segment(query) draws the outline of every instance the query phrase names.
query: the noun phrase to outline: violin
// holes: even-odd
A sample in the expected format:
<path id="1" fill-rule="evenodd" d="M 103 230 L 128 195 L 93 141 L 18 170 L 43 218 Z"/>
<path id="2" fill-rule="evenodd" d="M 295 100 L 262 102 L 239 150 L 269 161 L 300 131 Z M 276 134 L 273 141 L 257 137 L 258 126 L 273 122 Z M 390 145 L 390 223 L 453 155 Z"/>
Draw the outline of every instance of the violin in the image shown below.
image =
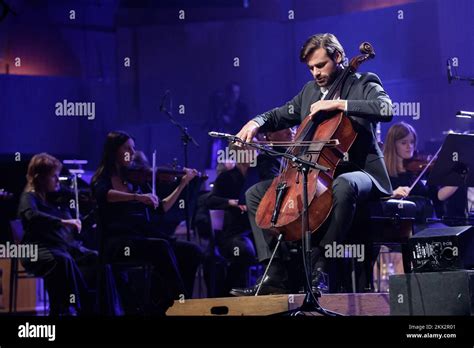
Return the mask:
<path id="1" fill-rule="evenodd" d="M 48 198 L 55 202 L 60 204 L 63 203 L 69 203 L 71 199 L 75 199 L 76 197 L 74 189 L 66 186 L 61 185 L 60 189 L 58 191 L 50 192 L 48 194 Z M 90 188 L 79 188 L 78 191 L 78 202 L 75 204 L 78 205 L 77 203 L 84 204 L 95 204 L 95 199 Z"/>
<path id="2" fill-rule="evenodd" d="M 407 160 L 412 162 L 411 166 L 409 161 L 406 165 L 410 166 L 410 169 L 414 170 L 413 172 L 417 173 L 417 177 L 416 178 L 412 184 L 409 189 L 411 191 L 422 177 L 427 173 L 428 169 L 431 169 L 435 162 L 440 152 L 442 147 L 440 147 L 434 156 L 433 156 L 428 160 L 423 161 L 419 159 L 416 159 L 419 156 L 415 156 L 415 159 L 416 160 Z M 406 169 L 409 170 L 408 166 Z M 419 172 L 415 171 L 419 170 Z"/>
<path id="3" fill-rule="evenodd" d="M 123 174 L 125 179 L 131 183 L 137 185 L 144 185 L 148 183 L 152 182 L 153 174 L 153 168 L 147 165 L 143 165 L 132 162 L 130 166 L 122 168 L 124 172 Z M 187 172 L 183 169 L 179 169 L 173 168 L 166 166 L 161 166 L 156 168 L 156 172 L 155 179 L 157 183 L 166 184 L 170 184 L 179 183 L 181 179 Z M 198 172 L 197 178 L 198 177 L 204 180 L 208 180 L 208 176 L 204 173 Z"/>
<path id="4" fill-rule="evenodd" d="M 429 172 L 433 167 L 435 163 L 435 161 L 430 161 L 433 159 L 433 155 L 417 155 L 412 158 L 407 160 L 404 160 L 404 166 L 406 170 L 407 171 L 416 175 L 419 175 L 426 168 L 425 172 Z"/>
<path id="5" fill-rule="evenodd" d="M 74 178 L 74 176 L 69 175 L 66 177 L 60 178 L 60 187 L 58 191 L 50 192 L 47 194 L 48 200 L 54 204 L 62 206 L 67 206 L 75 211 L 75 218 L 80 219 L 81 215 L 87 215 L 95 209 L 97 203 L 93 194 L 90 185 L 80 178 Z"/>

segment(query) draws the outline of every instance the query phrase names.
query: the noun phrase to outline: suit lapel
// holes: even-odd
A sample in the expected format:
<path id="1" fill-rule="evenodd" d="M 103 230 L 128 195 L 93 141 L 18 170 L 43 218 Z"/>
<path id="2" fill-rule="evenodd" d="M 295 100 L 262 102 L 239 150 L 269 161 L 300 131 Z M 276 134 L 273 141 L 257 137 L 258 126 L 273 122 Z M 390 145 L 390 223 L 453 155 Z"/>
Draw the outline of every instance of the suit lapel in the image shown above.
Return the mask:
<path id="1" fill-rule="evenodd" d="M 354 75 L 352 74 L 348 76 L 347 79 L 344 84 L 341 93 L 341 99 L 346 100 L 347 100 L 349 92 L 352 86 L 356 79 Z"/>
<path id="2" fill-rule="evenodd" d="M 314 86 L 315 92 L 314 99 L 311 100 L 311 104 L 317 102 L 315 101 L 319 101 L 322 95 L 320 87 L 314 82 Z"/>
<path id="3" fill-rule="evenodd" d="M 352 74 L 348 76 L 348 77 L 344 84 L 344 85 L 340 94 L 340 98 L 343 99 L 347 99 L 350 90 L 356 79 L 354 75 Z M 314 84 L 315 93 L 313 101 L 311 99 L 311 104 L 321 99 L 322 95 L 320 87 L 315 83 Z"/>

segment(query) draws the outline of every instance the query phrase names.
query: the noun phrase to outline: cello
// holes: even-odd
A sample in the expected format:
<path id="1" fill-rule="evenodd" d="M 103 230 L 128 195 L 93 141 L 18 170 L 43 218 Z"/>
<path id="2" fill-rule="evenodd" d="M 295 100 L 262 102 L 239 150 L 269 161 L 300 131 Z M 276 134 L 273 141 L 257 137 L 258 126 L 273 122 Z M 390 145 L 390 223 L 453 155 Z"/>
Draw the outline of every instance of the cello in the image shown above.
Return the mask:
<path id="1" fill-rule="evenodd" d="M 303 121 L 299 127 L 295 137 L 295 145 L 287 150 L 294 156 L 316 164 L 328 170 L 311 169 L 307 175 L 307 182 L 309 229 L 314 234 L 328 217 L 332 209 L 333 202 L 332 193 L 332 184 L 335 177 L 336 168 L 341 160 L 346 160 L 346 156 L 357 136 L 350 119 L 342 111 L 326 112 L 310 113 Z M 288 161 L 279 175 L 275 178 L 262 199 L 256 214 L 256 224 L 263 229 L 271 230 L 283 235 L 287 241 L 300 240 L 302 237 L 303 189 L 298 167 Z M 347 78 L 356 71 L 362 63 L 375 57 L 375 53 L 371 43 L 363 42 L 359 48 L 361 54 L 351 59 L 349 66 L 342 71 L 331 86 L 325 99 L 328 100 L 337 98 Z M 332 139 L 337 139 L 337 146 L 327 146 Z"/>

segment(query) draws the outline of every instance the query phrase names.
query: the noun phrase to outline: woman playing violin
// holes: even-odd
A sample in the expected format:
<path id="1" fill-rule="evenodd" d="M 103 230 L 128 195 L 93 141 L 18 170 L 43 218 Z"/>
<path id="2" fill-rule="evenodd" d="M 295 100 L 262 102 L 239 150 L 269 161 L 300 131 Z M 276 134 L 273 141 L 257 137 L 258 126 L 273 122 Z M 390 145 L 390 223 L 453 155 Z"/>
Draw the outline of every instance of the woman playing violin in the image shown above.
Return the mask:
<path id="1" fill-rule="evenodd" d="M 433 214 L 433 210 L 432 205 L 429 199 L 430 193 L 428 188 L 419 180 L 411 190 L 410 188 L 417 178 L 418 172 L 414 172 L 410 170 L 410 162 L 413 160 L 417 145 L 417 134 L 414 127 L 404 122 L 400 122 L 391 126 L 387 133 L 384 144 L 384 159 L 393 189 L 392 198 L 406 198 L 410 196 L 410 200 L 416 200 L 417 208 L 419 215 L 417 219 L 420 223 Z"/>
<path id="2" fill-rule="evenodd" d="M 25 232 L 23 243 L 32 243 L 38 246 L 38 252 L 37 259 L 23 259 L 22 262 L 26 270 L 40 277 L 44 278 L 50 301 L 50 315 L 73 315 L 91 312 L 93 302 L 88 290 L 96 279 L 94 270 L 97 260 L 97 252 L 83 247 L 75 238 L 75 232 L 81 232 L 81 220 L 72 218 L 69 206 L 60 206 L 52 203 L 50 194 L 59 190 L 59 174 L 62 166 L 59 160 L 45 152 L 33 156 L 28 166 L 27 177 L 27 184 L 21 196 L 18 212 Z"/>
<path id="3" fill-rule="evenodd" d="M 196 170 L 187 169 L 178 186 L 170 195 L 162 200 L 152 193 L 145 193 L 140 186 L 131 183 L 125 175 L 125 168 L 129 166 L 135 154 L 135 143 L 133 138 L 125 132 L 113 131 L 108 134 L 105 142 L 102 159 L 100 165 L 92 179 L 93 188 L 99 207 L 99 218 L 106 242 L 105 251 L 106 257 L 112 261 L 134 261 L 152 263 L 153 267 L 151 290 L 152 311 L 162 315 L 172 303 L 174 299 L 191 297 L 192 284 L 184 284 L 180 270 L 187 267 L 178 260 L 176 254 L 193 255 L 195 259 L 199 260 L 201 256 L 200 248 L 190 243 L 183 243 L 170 240 L 166 235 L 158 233 L 150 217 L 150 210 L 164 213 L 172 207 L 185 187 L 197 174 Z M 119 291 L 126 292 L 130 287 L 122 282 Z M 194 279 L 194 275 L 197 265 L 193 264 L 194 272 L 189 278 Z M 122 296 L 123 301 L 129 300 L 127 296 Z"/>

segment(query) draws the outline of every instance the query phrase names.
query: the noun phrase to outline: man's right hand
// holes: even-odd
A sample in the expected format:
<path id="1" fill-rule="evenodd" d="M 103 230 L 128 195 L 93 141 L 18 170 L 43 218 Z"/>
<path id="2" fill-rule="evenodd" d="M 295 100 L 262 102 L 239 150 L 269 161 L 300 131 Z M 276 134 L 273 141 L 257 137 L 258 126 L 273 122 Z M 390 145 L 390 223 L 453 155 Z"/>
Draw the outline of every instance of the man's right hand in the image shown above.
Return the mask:
<path id="1" fill-rule="evenodd" d="M 259 126 L 255 121 L 251 120 L 252 121 L 247 122 L 244 126 L 238 133 L 236 136 L 245 142 L 251 142 L 258 132 Z M 236 144 L 238 146 L 242 146 L 241 142 Z"/>

